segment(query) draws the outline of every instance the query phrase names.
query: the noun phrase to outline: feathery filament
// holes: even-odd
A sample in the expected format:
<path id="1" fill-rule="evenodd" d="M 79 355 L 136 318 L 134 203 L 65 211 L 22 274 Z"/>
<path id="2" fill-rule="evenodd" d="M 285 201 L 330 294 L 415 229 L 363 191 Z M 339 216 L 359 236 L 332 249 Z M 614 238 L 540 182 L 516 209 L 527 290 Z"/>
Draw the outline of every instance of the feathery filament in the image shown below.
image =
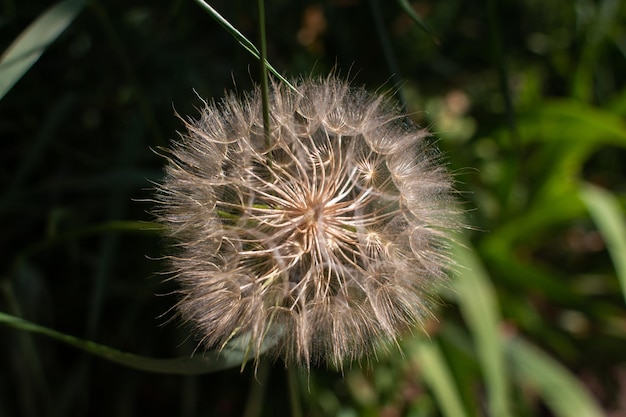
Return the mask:
<path id="1" fill-rule="evenodd" d="M 449 262 L 445 251 L 446 231 L 456 226 L 451 180 L 435 149 L 426 142 L 427 131 L 407 125 L 402 115 L 386 101 L 332 77 L 319 81 L 304 81 L 296 86 L 297 92 L 275 84 L 270 95 L 271 143 L 265 141 L 259 90 L 241 100 L 229 95 L 219 106 L 206 104 L 199 119 L 186 122 L 187 131 L 171 150 L 165 179 L 158 192 L 158 216 L 175 242 L 176 251 L 171 257 L 172 271 L 180 285 L 179 314 L 194 325 L 200 339 L 208 348 L 222 347 L 235 336 L 248 335 L 253 352 L 259 352 L 266 337 L 280 337 L 272 351 L 286 361 L 307 364 L 324 360 L 338 365 L 372 351 L 379 340 L 394 340 L 421 323 L 429 311 L 434 286 L 445 279 Z"/>

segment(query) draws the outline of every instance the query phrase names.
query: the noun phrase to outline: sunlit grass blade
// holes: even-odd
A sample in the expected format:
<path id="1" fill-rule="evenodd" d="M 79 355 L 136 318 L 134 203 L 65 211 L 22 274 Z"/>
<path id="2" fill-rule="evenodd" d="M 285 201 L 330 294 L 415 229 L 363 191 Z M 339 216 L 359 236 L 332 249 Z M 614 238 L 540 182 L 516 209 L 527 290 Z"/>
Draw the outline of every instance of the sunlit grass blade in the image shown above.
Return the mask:
<path id="1" fill-rule="evenodd" d="M 438 346 L 433 342 L 421 339 L 417 339 L 411 342 L 411 356 L 417 360 L 422 375 L 426 383 L 436 398 L 444 417 L 467 417 L 468 415 L 464 409 L 458 389 L 454 382 L 454 379 L 450 371 L 449 367 Z"/>
<path id="2" fill-rule="evenodd" d="M 617 273 L 625 300 L 626 300 L 626 223 L 624 219 L 624 213 L 616 197 L 610 193 L 596 186 L 589 184 L 582 184 L 580 192 L 581 198 L 587 207 L 593 220 L 603 237 Z"/>
<path id="3" fill-rule="evenodd" d="M 17 37 L 0 58 L 0 100 L 11 89 L 39 58 L 46 49 L 72 22 L 76 16 L 86 4 L 86 0 L 65 0 L 49 8 L 43 13 Z"/>
<path id="4" fill-rule="evenodd" d="M 234 340 L 220 352 L 214 350 L 203 352 L 194 356 L 187 356 L 176 358 L 161 359 L 146 357 L 125 352 L 97 343 L 71 336 L 17 317 L 0 312 L 0 322 L 18 329 L 47 336 L 100 357 L 127 367 L 139 370 L 158 373 L 188 375 L 203 374 L 240 366 L 250 358 L 246 343 L 239 340 Z M 263 350 L 270 349 L 273 339 L 268 337 L 268 341 L 262 348 Z"/>
<path id="5" fill-rule="evenodd" d="M 568 370 L 549 356 L 520 338 L 516 337 L 507 340 L 506 347 L 516 375 L 522 384 L 535 387 L 555 415 L 561 417 L 601 417 L 605 415 L 586 389 Z"/>
<path id="6" fill-rule="evenodd" d="M 211 6 L 203 0 L 195 0 L 200 6 L 206 10 L 208 14 L 212 17 L 228 32 L 250 53 L 256 58 L 260 60 L 261 58 L 260 53 L 256 46 L 234 27 Z M 288 81 L 275 69 L 266 60 L 265 64 L 268 70 L 271 72 L 286 85 L 294 91 L 296 91 L 295 87 Z"/>
<path id="7" fill-rule="evenodd" d="M 462 313 L 474 338 L 478 358 L 485 380 L 488 397 L 490 415 L 501 417 L 511 416 L 509 378 L 498 327 L 500 322 L 499 309 L 495 293 L 487 273 L 476 255 L 472 252 L 467 244 L 455 243 L 454 248 L 454 258 L 458 262 L 460 270 L 459 276 L 455 281 L 454 287 Z"/>

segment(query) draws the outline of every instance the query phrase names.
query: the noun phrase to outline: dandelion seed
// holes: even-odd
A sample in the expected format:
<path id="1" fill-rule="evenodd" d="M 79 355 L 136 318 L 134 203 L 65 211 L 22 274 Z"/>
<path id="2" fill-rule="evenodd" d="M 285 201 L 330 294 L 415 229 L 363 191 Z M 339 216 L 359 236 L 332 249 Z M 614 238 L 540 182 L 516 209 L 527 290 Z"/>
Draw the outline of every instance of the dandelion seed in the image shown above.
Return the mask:
<path id="1" fill-rule="evenodd" d="M 272 352 L 289 363 L 331 363 L 337 365 L 372 352 L 380 341 L 397 339 L 420 324 L 429 315 L 435 287 L 445 280 L 449 262 L 445 249 L 447 231 L 457 226 L 450 177 L 423 129 L 414 128 L 388 101 L 332 77 L 318 81 L 303 81 L 296 87 L 297 93 L 280 85 L 274 85 L 270 96 L 271 142 L 265 141 L 259 90 L 240 100 L 231 95 L 218 104 L 207 104 L 198 119 L 186 122 L 187 130 L 170 152 L 165 179 L 158 192 L 158 216 L 176 245 L 171 260 L 173 274 L 180 286 L 180 297 L 177 307 L 181 317 L 193 324 L 199 339 L 208 348 L 222 348 L 231 338 L 245 335 L 255 356 L 267 338 L 278 338 Z"/>

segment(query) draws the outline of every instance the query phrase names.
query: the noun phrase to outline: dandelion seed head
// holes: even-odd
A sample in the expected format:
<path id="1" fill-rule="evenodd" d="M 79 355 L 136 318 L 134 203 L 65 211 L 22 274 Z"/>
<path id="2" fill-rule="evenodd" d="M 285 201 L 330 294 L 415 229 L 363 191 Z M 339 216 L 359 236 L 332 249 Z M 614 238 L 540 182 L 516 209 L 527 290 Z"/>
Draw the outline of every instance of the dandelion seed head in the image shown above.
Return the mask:
<path id="1" fill-rule="evenodd" d="M 187 130 L 171 148 L 164 181 L 159 188 L 157 215 L 175 244 L 171 260 L 172 272 L 181 289 L 177 308 L 181 317 L 194 325 L 198 339 L 208 348 L 221 348 L 234 337 L 246 335 L 255 355 L 268 337 L 279 338 L 271 351 L 289 363 L 305 364 L 325 362 L 337 365 L 373 352 L 379 341 L 396 340 L 422 323 L 432 307 L 433 288 L 445 281 L 449 263 L 445 245 L 449 230 L 457 226 L 451 179 L 425 130 L 411 126 L 386 98 L 372 95 L 335 78 L 298 83 L 295 92 L 277 83 L 270 93 L 270 141 L 264 134 L 259 90 L 241 99 L 229 95 L 220 104 L 206 104 L 198 118 L 185 121 Z"/>

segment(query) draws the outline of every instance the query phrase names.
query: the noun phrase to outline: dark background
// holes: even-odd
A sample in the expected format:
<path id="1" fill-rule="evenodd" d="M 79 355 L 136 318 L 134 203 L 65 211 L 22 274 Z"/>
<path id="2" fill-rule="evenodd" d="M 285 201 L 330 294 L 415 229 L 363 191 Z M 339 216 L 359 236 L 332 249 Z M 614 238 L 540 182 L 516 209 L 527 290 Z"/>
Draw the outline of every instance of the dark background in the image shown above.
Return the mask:
<path id="1" fill-rule="evenodd" d="M 626 416 L 626 326 L 623 296 L 603 240 L 574 194 L 583 181 L 603 186 L 621 198 L 625 195 L 626 7 L 619 1 L 568 0 L 503 2 L 474 0 L 416 1 L 411 4 L 432 30 L 436 40 L 419 28 L 395 2 L 357 0 L 311 1 L 267 0 L 266 11 L 269 61 L 288 78 L 327 75 L 332 70 L 369 89 L 394 91 L 416 123 L 431 127 L 446 155 L 473 230 L 467 231 L 495 285 L 504 317 L 502 327 L 521 334 L 566 366 L 613 416 Z M 92 1 L 0 102 L 0 310 L 67 333 L 142 355 L 166 358 L 190 353 L 195 346 L 188 329 L 168 320 L 174 285 L 163 281 L 161 256 L 166 249 L 158 233 L 134 225 L 124 228 L 114 221 L 151 221 L 153 183 L 161 179 L 164 162 L 154 151 L 174 138 L 183 125 L 173 112 L 194 116 L 202 98 L 218 101 L 228 89 L 245 93 L 258 79 L 258 63 L 194 1 L 109 1 Z M 0 416 L 223 416 L 240 415 L 255 401 L 249 387 L 256 385 L 253 366 L 196 377 L 149 374 L 115 365 L 52 340 L 0 326 Z M 440 415 L 440 408 L 415 369 L 405 366 L 397 351 L 361 372 L 356 366 L 342 373 L 319 368 L 301 375 L 304 415 Z M 437 324 L 431 330 L 454 368 L 467 406 L 480 416 L 484 395 L 475 359 L 439 336 Z M 0 6 L 0 50 L 4 50 L 51 3 L 31 0 L 22 2 L 6 1 Z M 289 405 L 283 364 L 265 364 L 261 416 L 289 415 Z M 242 33 L 258 44 L 256 2 L 216 1 L 211 4 Z M 531 389 L 517 387 L 515 397 L 518 415 L 553 415 Z M 439 323 L 465 326 L 456 306 L 450 301 L 438 312 Z"/>

